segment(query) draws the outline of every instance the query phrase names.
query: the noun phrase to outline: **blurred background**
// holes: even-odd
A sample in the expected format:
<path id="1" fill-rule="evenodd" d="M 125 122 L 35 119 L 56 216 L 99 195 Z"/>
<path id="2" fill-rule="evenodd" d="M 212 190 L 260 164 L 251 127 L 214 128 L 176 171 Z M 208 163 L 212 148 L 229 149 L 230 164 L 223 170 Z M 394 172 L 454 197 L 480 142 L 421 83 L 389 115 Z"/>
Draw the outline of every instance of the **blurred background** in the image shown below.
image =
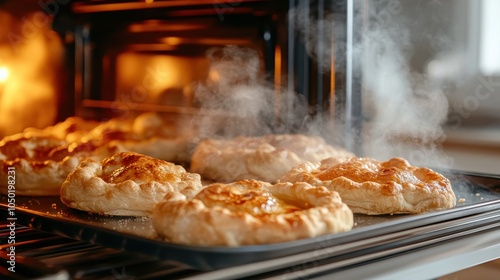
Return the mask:
<path id="1" fill-rule="evenodd" d="M 492 0 L 431 0 L 427 1 L 401 1 L 403 8 L 401 13 L 395 16 L 397 24 L 411 26 L 409 37 L 410 46 L 408 50 L 411 69 L 424 74 L 431 80 L 440 85 L 448 101 L 448 111 L 447 118 L 443 126 L 446 137 L 443 146 L 445 152 L 453 161 L 453 167 L 459 169 L 500 174 L 500 38 L 498 32 L 500 28 L 500 1 Z"/>

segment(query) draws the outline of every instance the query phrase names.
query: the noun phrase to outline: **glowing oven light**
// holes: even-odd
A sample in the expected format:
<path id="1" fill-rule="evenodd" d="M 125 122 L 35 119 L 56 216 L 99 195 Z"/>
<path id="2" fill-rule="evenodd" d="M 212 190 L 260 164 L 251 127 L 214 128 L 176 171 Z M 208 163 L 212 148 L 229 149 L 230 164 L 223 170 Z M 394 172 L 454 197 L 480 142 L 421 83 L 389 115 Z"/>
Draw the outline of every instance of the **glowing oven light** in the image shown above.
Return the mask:
<path id="1" fill-rule="evenodd" d="M 7 67 L 1 66 L 0 67 L 0 83 L 6 82 L 5 81 L 8 79 L 9 75 L 9 69 Z"/>
<path id="2" fill-rule="evenodd" d="M 178 37 L 166 37 L 162 39 L 162 41 L 169 45 L 179 45 L 182 41 L 182 39 Z"/>

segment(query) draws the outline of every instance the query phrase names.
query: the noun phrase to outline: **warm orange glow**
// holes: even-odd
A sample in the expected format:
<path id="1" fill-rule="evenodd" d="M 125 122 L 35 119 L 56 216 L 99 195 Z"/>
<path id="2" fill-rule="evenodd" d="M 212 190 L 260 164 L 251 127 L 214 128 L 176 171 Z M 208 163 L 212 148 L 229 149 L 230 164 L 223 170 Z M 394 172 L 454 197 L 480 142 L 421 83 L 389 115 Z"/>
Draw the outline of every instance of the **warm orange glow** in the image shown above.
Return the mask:
<path id="1" fill-rule="evenodd" d="M 275 68 L 274 79 L 276 94 L 275 110 L 276 114 L 279 114 L 280 109 L 280 105 L 281 91 L 281 84 L 282 80 L 281 79 L 282 71 L 282 67 L 281 54 L 282 56 L 281 47 L 277 46 L 275 50 Z"/>
<path id="2" fill-rule="evenodd" d="M 54 123 L 57 116 L 57 95 L 55 85 L 57 79 L 55 65 L 60 65 L 60 58 L 63 50 L 61 40 L 57 34 L 50 30 L 49 22 L 45 26 L 39 22 L 17 18 L 8 18 L 0 14 L 0 22 L 6 21 L 11 24 L 1 24 L 0 33 L 5 34 L 17 34 L 18 38 L 15 44 L 6 44 L 0 41 L 0 52 L 7 63 L 0 65 L 0 138 L 19 132 L 28 127 L 42 128 Z M 34 15 L 27 13 L 26 18 L 32 19 Z M 29 34 L 26 30 L 30 30 Z"/>
<path id="3" fill-rule="evenodd" d="M 154 2 L 154 0 L 145 0 L 146 3 L 149 4 Z"/>
<path id="4" fill-rule="evenodd" d="M 117 71 L 116 76 L 118 77 L 116 91 L 116 100 L 120 102 L 145 103 L 150 103 L 166 105 L 175 104 L 184 104 L 190 96 L 189 88 L 193 80 L 201 80 L 205 78 L 207 74 L 206 70 L 200 71 L 201 70 L 193 71 L 193 69 L 208 69 L 207 60 L 203 57 L 192 58 L 160 55 L 141 54 L 129 52 L 120 54 L 117 59 L 116 66 Z"/>
<path id="5" fill-rule="evenodd" d="M 211 69 L 210 71 L 209 69 L 208 77 L 211 82 L 215 83 L 219 82 L 220 78 L 220 75 L 218 71 L 213 69 Z"/>
<path id="6" fill-rule="evenodd" d="M 171 45 L 187 44 L 206 45 L 212 45 L 210 46 L 217 45 L 248 45 L 252 44 L 252 41 L 248 39 L 226 38 L 191 38 L 169 37 L 165 37 L 160 40 L 165 43 Z"/>
<path id="7" fill-rule="evenodd" d="M 1 66 L 0 69 L 0 83 L 2 83 L 6 81 L 9 77 L 9 69 L 7 67 L 3 66 Z"/>
<path id="8" fill-rule="evenodd" d="M 128 30 L 129 32 L 136 33 L 150 32 L 173 31 L 183 31 L 198 30 L 207 27 L 203 24 L 193 22 L 187 23 L 164 24 L 159 20 L 145 20 L 140 22 L 130 24 Z"/>
<path id="9" fill-rule="evenodd" d="M 167 37 L 162 39 L 166 44 L 173 45 L 179 45 L 181 42 L 182 41 L 181 38 L 177 37 Z"/>
<path id="10" fill-rule="evenodd" d="M 281 85 L 282 66 L 281 55 L 282 55 L 280 46 L 277 46 L 275 50 L 275 84 L 278 91 Z"/>

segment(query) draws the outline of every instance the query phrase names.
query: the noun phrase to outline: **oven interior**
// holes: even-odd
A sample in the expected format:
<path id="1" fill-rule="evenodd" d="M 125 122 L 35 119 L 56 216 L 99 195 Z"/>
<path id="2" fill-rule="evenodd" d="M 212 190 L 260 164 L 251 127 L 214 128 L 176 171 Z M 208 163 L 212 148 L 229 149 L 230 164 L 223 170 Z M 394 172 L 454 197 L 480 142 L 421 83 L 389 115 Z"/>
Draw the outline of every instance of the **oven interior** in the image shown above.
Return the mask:
<path id="1" fill-rule="evenodd" d="M 345 40 L 346 4 L 342 1 L 249 1 L 88 1 L 50 1 L 33 6 L 25 2 L 4 1 L 6 10 L 19 11 L 21 6 L 26 6 L 18 17 L 10 20 L 12 24 L 32 24 L 41 36 L 55 38 L 50 43 L 59 47 L 58 52 L 44 59 L 53 61 L 56 56 L 60 58 L 60 66 L 38 71 L 54 77 L 47 83 L 56 101 L 54 112 L 43 122 L 28 121 L 24 126 L 42 127 L 74 115 L 97 120 L 134 117 L 145 111 L 160 113 L 165 119 L 183 126 L 196 127 L 219 136 L 253 135 L 275 132 L 306 132 L 314 124 L 314 132 L 342 146 L 348 145 L 343 132 L 346 104 L 346 77 Z M 8 32 L 20 40 L 28 38 L 25 28 Z M 41 111 L 39 107 L 32 105 L 31 111 Z M 309 37 L 314 37 L 314 45 L 309 44 Z M 17 113 L 24 119 L 35 118 Z"/>

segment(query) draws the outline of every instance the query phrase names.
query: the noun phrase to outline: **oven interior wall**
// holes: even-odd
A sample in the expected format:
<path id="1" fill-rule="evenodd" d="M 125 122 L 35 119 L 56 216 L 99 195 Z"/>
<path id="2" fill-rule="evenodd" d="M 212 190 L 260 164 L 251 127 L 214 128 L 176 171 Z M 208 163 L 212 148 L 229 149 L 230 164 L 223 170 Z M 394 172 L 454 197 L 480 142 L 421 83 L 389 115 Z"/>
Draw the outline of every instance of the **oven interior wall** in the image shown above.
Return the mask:
<path id="1" fill-rule="evenodd" d="M 346 104 L 345 79 L 345 38 L 346 6 L 344 1 L 295 1 L 232 1 L 217 3 L 202 1 L 156 1 L 148 5 L 117 1 L 78 1 L 56 18 L 56 28 L 62 34 L 74 32 L 74 42 L 67 44 L 68 69 L 74 69 L 74 114 L 95 119 L 132 116 L 144 111 L 155 111 L 170 119 L 192 119 L 203 115 L 238 122 L 248 119 L 248 125 L 266 128 L 232 133 L 259 134 L 270 132 L 302 132 L 322 135 L 330 142 L 345 145 L 343 125 Z M 222 58 L 210 50 L 223 49 L 227 46 L 236 46 L 244 51 L 232 53 L 228 50 Z M 254 51 L 258 61 L 257 72 L 250 64 L 255 62 L 244 49 Z M 207 90 L 217 101 L 205 102 Z M 248 108 L 243 113 L 240 107 L 243 99 Z M 325 49 L 319 52 L 314 49 Z"/>

